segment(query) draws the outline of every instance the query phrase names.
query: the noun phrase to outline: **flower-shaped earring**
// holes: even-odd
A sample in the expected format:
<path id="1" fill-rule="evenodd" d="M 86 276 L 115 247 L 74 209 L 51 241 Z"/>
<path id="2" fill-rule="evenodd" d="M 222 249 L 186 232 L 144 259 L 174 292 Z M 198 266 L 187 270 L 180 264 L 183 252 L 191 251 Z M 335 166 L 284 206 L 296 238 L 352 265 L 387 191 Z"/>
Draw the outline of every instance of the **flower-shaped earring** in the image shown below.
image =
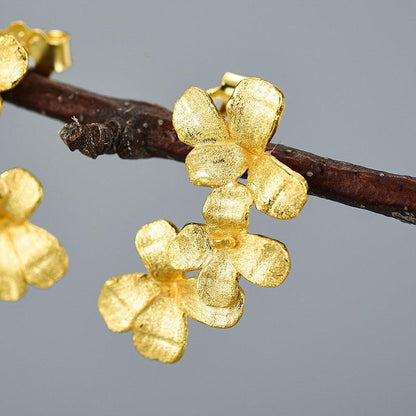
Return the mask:
<path id="1" fill-rule="evenodd" d="M 188 224 L 180 232 L 170 247 L 170 253 L 174 267 L 186 269 L 202 269 L 198 277 L 197 284 L 198 294 L 206 304 L 216 306 L 227 306 L 236 301 L 239 288 L 238 282 L 240 274 L 256 285 L 268 287 L 275 287 L 282 283 L 289 273 L 291 260 L 284 244 L 266 237 L 247 233 L 249 213 L 253 200 L 251 193 L 244 185 L 231 183 L 223 187 L 214 189 L 208 197 L 203 208 L 203 215 L 208 225 L 196 224 Z"/>
<path id="2" fill-rule="evenodd" d="M 241 289 L 238 294 L 238 300 L 230 307 L 212 307 L 201 302 L 196 292 L 196 278 L 185 278 L 184 271 L 174 267 L 168 255 L 168 247 L 177 235 L 177 228 L 166 220 L 158 220 L 142 227 L 136 234 L 136 247 L 149 274 L 135 273 L 111 278 L 104 284 L 98 299 L 98 307 L 101 314 L 110 330 L 117 332 L 133 331 L 133 342 L 137 350 L 145 357 L 167 363 L 173 363 L 181 358 L 185 350 L 187 342 L 187 316 L 211 326 L 226 328 L 235 325 L 241 317 L 244 306 L 244 294 Z M 184 254 L 178 252 L 178 257 Z"/>
<path id="3" fill-rule="evenodd" d="M 224 306 L 232 304 L 238 292 L 240 275 L 254 283 L 268 288 L 277 286 L 283 282 L 290 270 L 290 258 L 284 244 L 266 237 L 247 233 L 250 209 L 254 201 L 257 208 L 271 216 L 283 219 L 292 218 L 298 214 L 307 200 L 307 182 L 303 177 L 286 166 L 265 151 L 266 145 L 276 130 L 284 107 L 284 96 L 277 87 L 259 78 L 245 78 L 227 72 L 220 87 L 206 91 L 193 87 L 188 89 L 175 105 L 173 113 L 173 123 L 180 140 L 194 148 L 188 155 L 185 162 L 192 184 L 214 188 L 203 206 L 203 214 L 207 224 L 187 224 L 169 248 L 175 267 L 201 269 L 197 284 L 198 294 L 207 305 Z M 221 113 L 217 109 L 211 97 L 222 99 Z M 247 187 L 237 181 L 247 169 Z M 187 252 L 186 257 L 177 255 L 181 252 Z M 227 122 L 222 113 L 226 113 Z"/>
<path id="4" fill-rule="evenodd" d="M 289 219 L 297 216 L 306 201 L 308 188 L 306 180 L 299 174 L 280 162 L 270 154 L 264 153 L 267 144 L 277 129 L 284 107 L 284 96 L 277 87 L 259 78 L 240 78 L 230 98 L 225 106 L 228 123 L 218 111 L 210 95 L 204 90 L 194 87 L 189 88 L 176 103 L 173 112 L 173 124 L 180 140 L 194 148 L 188 155 L 185 162 L 191 182 L 196 185 L 214 187 L 219 187 L 231 182 L 235 182 L 248 169 L 247 187 L 251 190 L 257 209 L 271 216 L 282 219 Z"/>
<path id="5" fill-rule="evenodd" d="M 65 251 L 56 239 L 44 229 L 35 226 L 27 221 L 43 198 L 43 190 L 41 185 L 33 175 L 21 168 L 14 168 L 0 175 L 0 299 L 12 301 L 19 299 L 26 291 L 28 283 L 40 288 L 45 288 L 50 286 L 64 275 L 68 266 L 68 259 Z M 22 22 L 14 22 L 6 29 L 0 32 L 0 92 L 6 91 L 16 86 L 22 79 L 28 70 L 29 56 L 35 61 L 35 70 L 44 74 L 48 75 L 53 71 L 61 71 L 67 68 L 71 63 L 69 48 L 69 36 L 65 33 L 57 30 L 46 32 L 36 29 L 31 29 Z M 0 113 L 2 109 L 2 100 L 0 95 Z"/>
<path id="6" fill-rule="evenodd" d="M 284 281 L 290 270 L 290 258 L 284 244 L 269 238 L 248 233 L 249 215 L 253 201 L 258 209 L 274 217 L 288 219 L 297 215 L 307 200 L 307 184 L 304 178 L 264 151 L 277 126 L 284 106 L 283 95 L 275 86 L 258 78 L 245 78 L 227 73 L 224 81 L 232 80 L 232 86 L 226 81 L 217 89 L 206 92 L 195 87 L 188 89 L 175 105 L 173 113 L 173 123 L 180 140 L 194 147 L 185 160 L 192 184 L 214 187 L 204 205 L 202 212 L 207 224 L 188 224 L 178 233 L 174 226 L 163 220 L 146 225 L 137 232 L 136 245 L 149 274 L 132 274 L 113 278 L 107 281 L 99 296 L 98 307 L 109 328 L 114 331 L 133 330 L 133 341 L 138 351 L 146 357 L 166 362 L 178 361 L 185 349 L 187 334 L 186 315 L 210 326 L 227 328 L 236 324 L 243 312 L 245 298 L 239 283 L 241 276 L 258 285 L 274 288 Z M 221 98 L 228 117 L 228 123 L 216 107 L 211 97 Z M 247 187 L 237 181 L 248 170 Z M 200 270 L 199 274 L 191 278 L 186 277 L 185 273 Z"/>
<path id="7" fill-rule="evenodd" d="M 43 198 L 43 192 L 42 187 L 35 177 L 28 172 L 20 168 L 15 168 L 0 174 L 0 299 L 10 301 L 18 300 L 26 292 L 28 283 L 39 288 L 46 288 L 52 285 L 64 275 L 68 266 L 68 260 L 65 250 L 55 238 L 45 230 L 32 224 L 28 220 Z"/>

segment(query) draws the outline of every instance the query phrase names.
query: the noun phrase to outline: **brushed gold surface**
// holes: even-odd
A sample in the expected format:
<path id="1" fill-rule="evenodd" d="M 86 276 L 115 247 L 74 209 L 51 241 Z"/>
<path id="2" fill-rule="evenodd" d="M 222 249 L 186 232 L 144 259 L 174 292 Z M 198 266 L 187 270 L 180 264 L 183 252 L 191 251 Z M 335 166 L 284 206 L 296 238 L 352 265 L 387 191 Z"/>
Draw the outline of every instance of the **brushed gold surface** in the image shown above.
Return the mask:
<path id="1" fill-rule="evenodd" d="M 251 207 L 253 203 L 253 198 L 249 189 L 243 185 L 238 183 L 230 183 L 225 186 L 213 189 L 206 199 L 202 211 L 205 220 L 209 229 L 209 234 L 213 240 L 218 232 L 220 238 L 227 235 L 231 236 L 236 233 L 243 230 L 247 230 L 249 225 L 249 215 Z"/>
<path id="2" fill-rule="evenodd" d="M 238 301 L 239 293 L 239 274 L 229 259 L 225 250 L 217 249 L 213 253 L 208 263 L 204 266 L 199 274 L 197 282 L 197 291 L 202 300 L 206 305 L 210 306 L 225 307 L 234 305 Z"/>
<path id="3" fill-rule="evenodd" d="M 307 200 L 307 194 L 308 186 L 306 180 L 299 174 L 295 172 L 269 154 L 263 154 L 254 161 L 248 172 L 247 187 L 252 191 L 256 208 L 270 216 L 281 219 L 290 219 L 296 217 L 303 207 Z"/>
<path id="4" fill-rule="evenodd" d="M 168 253 L 172 264 L 175 268 L 187 271 L 200 269 L 210 254 L 211 250 L 209 239 L 204 226 L 200 224 L 195 224 L 191 223 L 184 226 L 180 232 L 170 245 Z"/>
<path id="5" fill-rule="evenodd" d="M 21 168 L 15 168 L 0 174 L 0 299 L 8 301 L 18 300 L 27 291 L 27 285 L 31 284 L 39 288 L 47 288 L 63 277 L 68 267 L 68 259 L 65 251 L 57 239 L 45 230 L 30 223 L 28 219 L 42 200 L 43 191 L 40 183 L 33 175 Z"/>
<path id="6" fill-rule="evenodd" d="M 0 91 L 5 91 L 14 87 L 22 78 L 27 70 L 29 61 L 27 52 L 21 44 L 12 36 L 8 34 L 0 36 Z"/>
<path id="7" fill-rule="evenodd" d="M 115 277 L 107 280 L 101 290 L 98 301 L 98 308 L 108 327 L 111 331 L 118 332 L 124 332 L 133 329 L 134 320 L 139 312 L 147 306 L 159 293 L 159 286 L 155 280 L 149 278 L 145 273 L 134 273 Z"/>
<path id="8" fill-rule="evenodd" d="M 177 133 L 180 140 L 185 143 L 193 147 L 203 145 L 214 144 L 231 141 L 228 130 L 228 126 L 223 118 L 218 112 L 216 107 L 209 95 L 202 89 L 195 87 L 190 87 L 174 105 L 173 116 L 173 122 L 175 126 L 178 126 Z"/>
<path id="9" fill-rule="evenodd" d="M 187 316 L 210 326 L 225 328 L 235 325 L 242 316 L 246 298 L 238 283 L 241 276 L 258 285 L 269 287 L 278 286 L 284 281 L 290 270 L 290 258 L 284 244 L 266 237 L 247 233 L 250 210 L 254 202 L 258 209 L 278 218 L 291 218 L 299 212 L 306 200 L 307 194 L 306 180 L 265 152 L 266 145 L 278 126 L 284 106 L 284 95 L 273 85 L 258 78 L 245 78 L 228 72 L 219 88 L 208 91 L 223 102 L 223 114 L 219 112 L 208 93 L 193 86 L 176 102 L 173 113 L 173 123 L 180 140 L 194 148 L 186 157 L 186 166 L 192 183 L 213 188 L 202 209 L 206 224 L 186 224 L 179 233 L 174 225 L 164 220 L 155 221 L 142 227 L 136 235 L 136 247 L 149 273 L 124 275 L 107 280 L 98 298 L 98 308 L 109 328 L 117 332 L 133 330 L 133 342 L 137 350 L 145 357 L 172 364 L 181 358 L 186 348 L 187 338 Z M 248 168 L 247 186 L 236 182 Z M 184 273 L 199 270 L 198 276 L 186 277 Z"/>
<path id="10" fill-rule="evenodd" d="M 13 36 L 7 34 L 5 35 L 0 35 L 0 92 L 8 90 L 12 88 L 19 83 L 28 69 L 29 59 L 27 52 L 24 48 Z M 0 95 L 0 114 L 2 110 L 2 99 Z"/>
<path id="11" fill-rule="evenodd" d="M 173 124 L 180 140 L 194 147 L 185 161 L 191 183 L 214 188 L 208 196 L 203 207 L 203 214 L 206 224 L 188 224 L 179 233 L 169 248 L 171 260 L 188 271 L 191 267 L 202 270 L 196 278 L 196 292 L 207 307 L 230 307 L 236 304 L 239 294 L 239 280 L 242 275 L 253 283 L 267 287 L 276 287 L 284 281 L 290 270 L 290 257 L 284 244 L 269 238 L 248 233 L 249 215 L 253 202 L 256 208 L 273 217 L 284 219 L 292 218 L 298 214 L 307 200 L 307 182 L 303 177 L 286 166 L 265 151 L 267 144 L 277 129 L 285 104 L 284 96 L 277 87 L 259 78 L 249 78 L 226 72 L 219 87 L 204 91 L 195 87 L 189 88 L 177 102 L 173 112 Z M 247 169 L 248 173 L 247 186 L 237 181 Z M 219 111 L 212 100 L 219 99 L 222 105 Z"/>
<path id="12" fill-rule="evenodd" d="M 234 250 L 228 250 L 228 255 L 231 262 L 237 271 L 248 280 L 255 284 L 266 287 L 275 287 L 281 284 L 289 274 L 290 268 L 290 259 L 289 254 L 284 244 L 278 241 L 262 236 L 246 233 L 242 233 L 239 238 L 238 244 L 238 248 Z"/>
<path id="13" fill-rule="evenodd" d="M 169 253 L 171 260 L 185 269 L 191 265 L 195 269 L 201 269 L 198 279 L 197 288 L 200 297 L 207 305 L 219 307 L 230 306 L 235 303 L 238 295 L 238 281 L 241 275 L 257 285 L 268 287 L 274 287 L 280 285 L 286 278 L 290 270 L 290 260 L 288 252 L 284 244 L 276 240 L 261 236 L 248 233 L 249 215 L 253 200 L 251 193 L 247 187 L 238 183 L 230 183 L 223 187 L 214 189 L 207 198 L 203 208 L 203 214 L 207 224 L 188 224 L 180 231 L 169 247 Z"/>
<path id="14" fill-rule="evenodd" d="M 227 72 L 220 87 L 206 91 L 193 87 L 189 88 L 175 104 L 173 114 L 173 124 L 180 140 L 194 147 L 187 157 L 185 163 L 192 183 L 199 186 L 220 187 L 237 180 L 247 169 L 249 177 L 248 185 L 253 194 L 257 209 L 271 216 L 282 219 L 292 218 L 298 214 L 307 200 L 307 182 L 303 177 L 278 161 L 272 156 L 265 153 L 266 146 L 278 127 L 285 104 L 284 97 L 280 90 L 271 83 L 255 77 L 246 78 Z M 229 99 L 226 105 L 226 120 L 217 109 L 209 94 L 216 98 Z"/>
<path id="15" fill-rule="evenodd" d="M 191 257 L 176 261 L 175 256 L 182 256 L 183 253 L 172 251 L 172 256 L 168 256 L 168 249 L 177 235 L 177 227 L 165 220 L 159 220 L 142 226 L 136 237 L 136 246 L 149 274 L 129 274 L 111 278 L 104 285 L 98 297 L 98 308 L 109 329 L 116 332 L 133 331 L 133 342 L 137 350 L 146 358 L 158 360 L 164 363 L 173 363 L 181 358 L 186 348 L 188 331 L 187 326 L 187 316 L 211 326 L 224 328 L 232 326 L 240 319 L 244 306 L 244 293 L 238 290 L 235 302 L 227 307 L 218 308 L 207 306 L 201 299 L 196 289 L 196 278 L 187 278 L 184 270 L 193 270 L 193 263 L 199 262 Z M 199 228 L 187 226 L 186 233 L 194 235 L 205 236 Z M 205 246 L 201 243 L 202 239 L 197 239 L 199 248 L 209 248 L 205 237 Z M 180 241 L 187 246 L 186 235 Z"/>
<path id="16" fill-rule="evenodd" d="M 276 131 L 279 121 L 284 109 L 284 97 L 281 91 L 272 84 L 259 78 L 246 78 L 239 82 L 226 106 L 226 111 L 229 121 L 229 126 L 230 134 L 237 144 L 255 154 L 259 154 L 263 153 L 267 144 Z"/>
<path id="17" fill-rule="evenodd" d="M 186 158 L 185 163 L 189 176 L 191 182 L 195 185 L 215 187 L 222 186 L 237 179 L 247 170 L 248 166 L 247 155 L 243 148 L 234 144 L 223 144 L 219 145 L 210 145 L 193 148 Z"/>
<path id="18" fill-rule="evenodd" d="M 178 361 L 186 350 L 188 332 L 186 315 L 179 307 L 175 298 L 166 296 L 158 296 L 153 302 L 137 316 L 134 326 L 133 335 L 133 342 L 137 350 L 146 358 L 159 360 L 166 363 L 172 363 Z"/>
<path id="19" fill-rule="evenodd" d="M 243 314 L 245 303 L 245 295 L 243 289 L 239 287 L 239 292 L 236 300 L 232 305 L 225 307 L 213 307 L 201 302 L 201 299 L 197 291 L 197 278 L 191 278 L 189 279 L 179 280 L 177 284 L 181 286 L 180 292 L 181 290 L 182 295 L 179 299 L 180 307 L 187 315 L 193 319 L 213 327 L 224 328 L 229 328 L 235 325 L 239 320 Z"/>

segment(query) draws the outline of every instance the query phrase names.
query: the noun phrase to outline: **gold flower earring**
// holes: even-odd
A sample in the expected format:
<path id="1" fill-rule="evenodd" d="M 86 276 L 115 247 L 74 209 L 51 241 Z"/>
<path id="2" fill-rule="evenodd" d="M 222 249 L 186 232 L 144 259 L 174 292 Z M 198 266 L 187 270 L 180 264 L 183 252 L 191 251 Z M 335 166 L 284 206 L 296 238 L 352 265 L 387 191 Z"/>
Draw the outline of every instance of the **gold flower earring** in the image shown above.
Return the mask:
<path id="1" fill-rule="evenodd" d="M 188 155 L 185 162 L 191 182 L 196 185 L 214 188 L 204 204 L 203 213 L 207 225 L 191 224 L 184 227 L 171 247 L 171 253 L 187 252 L 186 263 L 174 262 L 177 267 L 201 269 L 198 281 L 198 291 L 203 301 L 211 305 L 225 305 L 233 300 L 238 288 L 239 277 L 243 276 L 253 283 L 268 287 L 277 286 L 283 282 L 290 270 L 290 257 L 283 243 L 268 238 L 248 233 L 249 214 L 253 201 L 258 209 L 271 216 L 282 219 L 290 219 L 298 214 L 307 200 L 307 182 L 303 177 L 286 166 L 265 151 L 266 146 L 278 127 L 284 107 L 284 96 L 277 87 L 259 78 L 246 78 L 230 73 L 225 73 L 220 87 L 206 91 L 193 87 L 189 88 L 175 105 L 173 113 L 173 124 L 180 140 L 194 148 Z M 228 124 L 211 99 L 218 98 L 222 101 L 222 112 L 228 117 Z M 248 170 L 246 187 L 237 181 Z M 203 240 L 205 244 L 195 244 L 196 240 Z"/>
<path id="2" fill-rule="evenodd" d="M 185 316 L 188 316 L 210 326 L 226 328 L 235 325 L 243 313 L 245 298 L 239 282 L 242 275 L 254 284 L 274 288 L 284 281 L 290 271 L 290 258 L 284 244 L 269 238 L 248 233 L 249 215 L 253 202 L 258 209 L 275 218 L 290 219 L 298 214 L 307 200 L 307 182 L 303 177 L 286 166 L 265 151 L 266 146 L 276 130 L 284 108 L 284 95 L 273 85 L 259 78 L 247 78 L 226 72 L 219 87 L 206 91 L 193 87 L 187 90 L 174 106 L 173 123 L 180 140 L 194 148 L 185 159 L 191 183 L 213 188 L 202 209 L 206 224 L 188 224 L 179 232 L 168 222 L 161 220 L 142 227 L 137 234 L 136 246 L 149 271 L 149 275 L 135 274 L 112 278 L 105 283 L 98 300 L 98 307 L 109 329 L 119 332 L 133 330 L 133 342 L 138 351 L 148 358 L 170 363 L 178 360 L 185 350 L 187 333 Z M 248 170 L 246 186 L 237 181 Z M 196 276 L 188 279 L 184 273 L 200 270 Z M 217 97 L 222 103 L 219 111 L 214 103 Z"/>
<path id="3" fill-rule="evenodd" d="M 136 348 L 143 356 L 166 363 L 171 363 L 180 359 L 185 351 L 187 340 L 187 316 L 210 326 L 225 328 L 233 326 L 241 317 L 244 305 L 244 293 L 240 289 L 239 300 L 232 307 L 214 308 L 200 301 L 196 288 L 197 278 L 186 278 L 184 271 L 174 267 L 168 255 L 168 248 L 176 236 L 178 231 L 174 225 L 164 220 L 159 220 L 143 226 L 138 232 L 136 238 L 136 247 L 149 274 L 140 273 L 128 274 L 108 279 L 101 291 L 98 300 L 98 308 L 107 325 L 112 331 L 121 332 L 133 330 L 133 341 Z"/>
<path id="4" fill-rule="evenodd" d="M 64 275 L 68 267 L 68 259 L 65 251 L 56 238 L 43 229 L 32 224 L 28 220 L 43 198 L 43 189 L 40 183 L 32 174 L 21 168 L 15 168 L 0 174 L 0 300 L 16 301 L 26 292 L 28 284 L 41 288 L 49 287 Z M 71 63 L 69 48 L 69 35 L 60 31 L 43 32 L 38 29 L 31 29 L 22 22 L 14 22 L 6 29 L 0 32 L 0 93 L 13 88 L 22 80 L 28 69 L 30 55 L 35 62 L 35 70 L 47 75 L 54 71 L 65 70 Z M 0 95 L 0 113 L 2 109 L 2 100 Z"/>
<path id="5" fill-rule="evenodd" d="M 39 288 L 47 288 L 64 276 L 68 266 L 68 260 L 65 250 L 55 238 L 45 230 L 32 224 L 28 220 L 43 198 L 43 190 L 41 185 L 33 175 L 20 168 L 15 168 L 0 174 L 0 299 L 8 301 L 18 300 L 26 292 L 28 283 Z"/>

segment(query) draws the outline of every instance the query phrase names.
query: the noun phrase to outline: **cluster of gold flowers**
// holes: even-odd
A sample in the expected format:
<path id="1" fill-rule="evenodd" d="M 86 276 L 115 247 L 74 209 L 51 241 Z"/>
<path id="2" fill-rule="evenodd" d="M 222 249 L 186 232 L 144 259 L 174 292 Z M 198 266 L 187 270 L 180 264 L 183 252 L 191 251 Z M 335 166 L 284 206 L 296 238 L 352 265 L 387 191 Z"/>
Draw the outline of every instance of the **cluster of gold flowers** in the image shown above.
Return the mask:
<path id="1" fill-rule="evenodd" d="M 136 246 L 149 273 L 125 275 L 108 280 L 101 291 L 98 302 L 99 309 L 109 328 L 114 331 L 133 330 L 134 345 L 145 357 L 171 363 L 180 359 L 185 349 L 187 334 L 186 315 L 210 326 L 226 328 L 236 324 L 244 311 L 245 295 L 239 284 L 241 276 L 258 285 L 272 287 L 280 285 L 289 273 L 290 259 L 284 243 L 269 238 L 248 233 L 249 213 L 253 202 L 258 209 L 271 216 L 283 219 L 293 218 L 299 213 L 307 199 L 307 184 L 304 178 L 264 151 L 276 129 L 284 108 L 284 96 L 274 85 L 257 78 L 246 78 L 239 82 L 226 106 L 227 121 L 219 111 L 208 93 L 196 87 L 189 88 L 176 103 L 173 114 L 173 124 L 180 140 L 194 148 L 186 158 L 186 165 L 192 184 L 213 188 L 204 205 L 202 212 L 207 224 L 187 224 L 179 233 L 172 224 L 162 220 L 145 225 L 137 233 Z M 237 181 L 248 170 L 247 186 Z M 197 276 L 189 278 L 184 273 L 200 270 Z"/>
<path id="2" fill-rule="evenodd" d="M 0 300 L 17 301 L 26 291 L 29 283 L 39 288 L 49 287 L 64 275 L 68 266 L 68 259 L 65 251 L 56 238 L 43 229 L 32 224 L 28 220 L 43 198 L 43 190 L 41 184 L 32 174 L 21 168 L 14 168 L 2 173 L 0 177 Z M 57 30 L 46 32 L 36 29 L 31 29 L 22 22 L 18 21 L 11 24 L 4 30 L 0 31 L 0 93 L 13 88 L 20 82 L 28 70 L 29 56 L 33 58 L 36 70 L 45 74 L 66 69 L 71 63 L 69 48 L 69 36 L 65 33 Z M 0 113 L 2 110 L 2 99 L 0 95 Z"/>

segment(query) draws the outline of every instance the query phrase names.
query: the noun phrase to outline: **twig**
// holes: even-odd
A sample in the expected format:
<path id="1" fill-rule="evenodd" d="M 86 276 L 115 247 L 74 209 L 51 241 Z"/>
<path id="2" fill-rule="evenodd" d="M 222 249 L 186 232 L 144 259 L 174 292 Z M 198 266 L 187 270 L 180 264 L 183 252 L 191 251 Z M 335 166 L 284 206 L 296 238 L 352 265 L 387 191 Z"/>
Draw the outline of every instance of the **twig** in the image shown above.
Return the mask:
<path id="1" fill-rule="evenodd" d="M 170 111 L 157 105 L 150 103 L 106 97 L 51 80 L 33 72 L 29 72 L 22 82 L 14 89 L 2 95 L 4 99 L 17 105 L 63 121 L 67 123 L 59 134 L 71 151 L 78 150 L 93 159 L 102 154 L 116 154 L 125 159 L 137 159 L 151 157 L 159 157 L 183 161 L 190 150 L 188 146 L 179 141 L 173 128 Z M 282 145 L 269 144 L 268 149 L 275 157 L 304 176 L 308 181 L 310 188 L 310 194 L 398 219 L 406 223 L 416 224 L 416 178 L 388 173 L 322 157 Z"/>

